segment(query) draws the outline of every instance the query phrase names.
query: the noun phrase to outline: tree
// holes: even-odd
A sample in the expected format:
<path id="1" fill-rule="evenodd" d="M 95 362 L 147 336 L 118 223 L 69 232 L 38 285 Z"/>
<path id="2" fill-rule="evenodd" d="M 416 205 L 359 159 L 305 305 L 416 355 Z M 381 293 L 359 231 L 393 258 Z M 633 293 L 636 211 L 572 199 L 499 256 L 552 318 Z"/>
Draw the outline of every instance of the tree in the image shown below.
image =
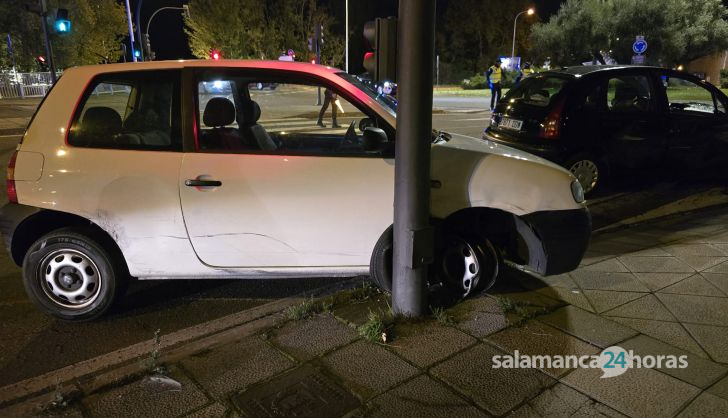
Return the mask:
<path id="1" fill-rule="evenodd" d="M 299 59 L 308 60 L 306 55 L 308 38 L 313 36 L 315 24 L 321 24 L 324 28 L 323 59 L 332 59 L 339 63 L 343 61 L 343 42 L 340 36 L 333 34 L 330 29 L 335 21 L 315 0 L 193 0 L 190 3 L 190 16 L 185 19 L 190 48 L 193 54 L 199 58 L 208 58 L 210 49 L 215 48 L 221 51 L 224 58 L 241 59 L 274 59 L 289 49 L 293 49 L 298 55 Z"/>
<path id="2" fill-rule="evenodd" d="M 652 63 L 669 66 L 684 62 L 728 48 L 728 11 L 720 0 L 645 0 L 638 2 L 631 0 L 567 0 L 548 23 L 535 25 L 531 33 L 531 42 L 542 56 L 551 56 L 555 62 L 565 65 L 580 63 L 600 52 L 607 52 L 620 63 L 629 63 L 632 55 L 632 44 L 638 35 L 644 36 L 649 45 L 646 58 Z"/>
<path id="3" fill-rule="evenodd" d="M 7 69 L 12 66 L 11 60 L 8 54 L 6 40 L 7 33 L 11 36 L 18 71 L 25 71 L 38 70 L 34 59 L 39 55 L 45 55 L 45 52 L 42 41 L 40 18 L 36 15 L 31 14 L 25 11 L 25 2 L 22 0 L 0 0 L 0 10 L 4 11 L 0 16 L 0 28 L 2 28 L 2 37 L 0 49 L 0 67 Z"/>
<path id="4" fill-rule="evenodd" d="M 72 23 L 70 33 L 53 35 L 54 55 L 58 69 L 72 66 L 98 64 L 118 61 L 122 52 L 121 43 L 128 30 L 125 8 L 114 0 L 76 0 L 72 2 L 68 2 L 69 16 Z M 51 15 L 49 28 L 52 28 L 53 17 Z"/>

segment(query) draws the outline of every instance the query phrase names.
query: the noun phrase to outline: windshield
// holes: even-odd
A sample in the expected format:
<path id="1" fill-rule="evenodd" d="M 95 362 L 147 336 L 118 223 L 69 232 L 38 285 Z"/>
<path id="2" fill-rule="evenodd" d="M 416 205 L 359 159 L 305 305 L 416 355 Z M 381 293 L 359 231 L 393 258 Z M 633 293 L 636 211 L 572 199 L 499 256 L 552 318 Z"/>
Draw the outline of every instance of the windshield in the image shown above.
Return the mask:
<path id="1" fill-rule="evenodd" d="M 346 80 L 365 93 L 371 98 L 382 105 L 392 116 L 396 117 L 397 103 L 396 98 L 390 95 L 378 93 L 376 87 L 371 81 L 362 79 L 361 77 L 342 72 L 336 74 Z"/>
<path id="2" fill-rule="evenodd" d="M 545 107 L 549 105 L 553 99 L 563 88 L 570 79 L 551 75 L 542 75 L 540 76 L 533 76 L 526 78 L 513 88 L 505 95 L 504 99 L 510 103 L 521 102 L 541 107 Z"/>

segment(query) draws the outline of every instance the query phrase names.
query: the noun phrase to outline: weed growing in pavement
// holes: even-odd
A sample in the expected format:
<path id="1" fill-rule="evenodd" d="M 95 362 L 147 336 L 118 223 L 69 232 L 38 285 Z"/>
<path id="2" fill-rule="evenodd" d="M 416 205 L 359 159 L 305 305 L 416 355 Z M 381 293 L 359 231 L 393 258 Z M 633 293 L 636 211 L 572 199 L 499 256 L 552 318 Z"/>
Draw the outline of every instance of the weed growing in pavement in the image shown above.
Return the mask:
<path id="1" fill-rule="evenodd" d="M 358 332 L 363 339 L 369 342 L 376 343 L 387 343 L 391 340 L 390 331 L 394 324 L 395 319 L 391 314 L 391 309 L 389 313 L 375 312 L 370 311 L 366 322 L 357 328 Z"/>
<path id="2" fill-rule="evenodd" d="M 305 300 L 299 304 L 288 307 L 285 311 L 285 315 L 288 319 L 295 320 L 299 320 L 306 319 L 316 314 L 331 310 L 331 303 L 324 303 L 324 301 L 317 301 L 312 298 Z"/>
<path id="3" fill-rule="evenodd" d="M 153 372 L 159 373 L 163 371 L 158 362 L 161 355 L 161 338 L 160 334 L 161 330 L 157 329 L 154 334 L 154 342 L 152 350 L 149 355 L 142 363 L 142 369 Z"/>
<path id="4" fill-rule="evenodd" d="M 512 326 L 520 326 L 529 320 L 550 313 L 553 309 L 532 304 L 527 302 L 515 301 L 509 298 L 502 296 L 495 296 L 497 303 L 505 315 L 511 313 L 516 315 L 520 318 L 514 322 L 508 322 Z"/>
<path id="5" fill-rule="evenodd" d="M 71 403 L 76 402 L 78 393 L 71 392 L 66 394 L 62 392 L 60 382 L 57 378 L 55 389 L 52 395 L 52 399 L 46 404 L 40 407 L 41 416 L 55 416 L 67 408 Z"/>
<path id="6" fill-rule="evenodd" d="M 454 317 L 447 312 L 443 307 L 438 307 L 432 308 L 431 306 L 431 311 L 433 318 L 439 322 L 444 325 L 454 325 L 455 321 Z"/>

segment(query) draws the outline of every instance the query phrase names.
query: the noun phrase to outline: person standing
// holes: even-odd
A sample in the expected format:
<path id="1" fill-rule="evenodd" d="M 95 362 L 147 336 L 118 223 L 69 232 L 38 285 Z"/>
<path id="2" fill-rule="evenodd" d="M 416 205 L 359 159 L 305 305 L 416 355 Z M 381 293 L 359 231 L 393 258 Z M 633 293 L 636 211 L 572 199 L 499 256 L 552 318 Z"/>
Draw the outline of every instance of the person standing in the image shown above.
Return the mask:
<path id="1" fill-rule="evenodd" d="M 326 88 L 324 92 L 324 101 L 321 108 L 318 119 L 317 125 L 323 127 L 327 127 L 323 122 L 323 118 L 327 109 L 331 104 L 332 118 L 332 128 L 340 128 L 337 122 L 337 107 L 335 102 L 338 98 L 337 94 L 328 88 Z"/>
<path id="2" fill-rule="evenodd" d="M 491 99 L 490 108 L 492 112 L 495 108 L 495 106 L 501 97 L 501 88 L 502 74 L 501 63 L 498 59 L 495 64 L 488 69 L 486 73 L 486 78 L 491 91 Z"/>
<path id="3" fill-rule="evenodd" d="M 515 84 L 518 84 L 523 78 L 528 77 L 531 73 L 532 75 L 532 71 L 530 63 L 526 62 L 523 67 L 523 68 L 519 70 L 519 73 L 515 81 Z"/>

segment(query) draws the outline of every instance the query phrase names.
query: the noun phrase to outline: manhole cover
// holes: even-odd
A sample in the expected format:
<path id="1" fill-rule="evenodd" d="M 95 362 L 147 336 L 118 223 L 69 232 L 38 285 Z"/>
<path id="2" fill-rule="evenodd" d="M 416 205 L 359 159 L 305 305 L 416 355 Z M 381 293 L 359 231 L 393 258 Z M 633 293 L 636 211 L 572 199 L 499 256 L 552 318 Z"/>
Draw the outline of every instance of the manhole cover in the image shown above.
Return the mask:
<path id="1" fill-rule="evenodd" d="M 339 417 L 358 407 L 360 403 L 356 398 L 343 388 L 310 366 L 306 366 L 288 373 L 263 385 L 256 387 L 241 394 L 233 396 L 232 401 L 246 415 L 254 417 Z"/>

